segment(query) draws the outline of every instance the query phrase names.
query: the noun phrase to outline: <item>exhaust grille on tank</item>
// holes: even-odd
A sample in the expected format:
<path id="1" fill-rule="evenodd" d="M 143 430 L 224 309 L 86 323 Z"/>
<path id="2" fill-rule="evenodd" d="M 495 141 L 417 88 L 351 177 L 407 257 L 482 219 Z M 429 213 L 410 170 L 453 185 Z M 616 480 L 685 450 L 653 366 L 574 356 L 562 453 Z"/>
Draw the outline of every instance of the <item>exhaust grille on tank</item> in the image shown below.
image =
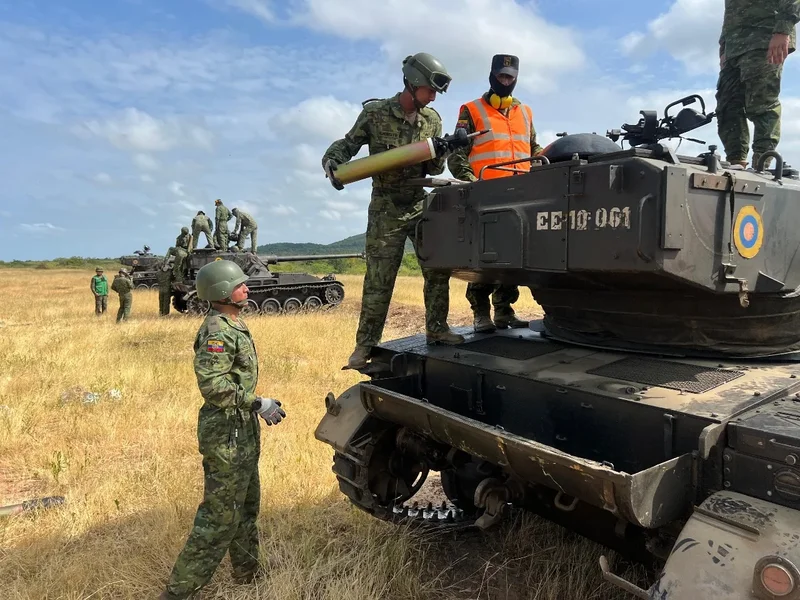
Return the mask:
<path id="1" fill-rule="evenodd" d="M 460 349 L 516 360 L 527 360 L 560 350 L 563 346 L 553 343 L 546 343 L 516 338 L 502 337 L 490 337 L 464 343 L 456 346 Z"/>
<path id="2" fill-rule="evenodd" d="M 587 371 L 588 374 L 599 375 L 605 377 L 695 393 L 704 393 L 743 375 L 744 371 L 706 367 L 662 360 L 631 357 L 619 360 L 597 368 Z"/>

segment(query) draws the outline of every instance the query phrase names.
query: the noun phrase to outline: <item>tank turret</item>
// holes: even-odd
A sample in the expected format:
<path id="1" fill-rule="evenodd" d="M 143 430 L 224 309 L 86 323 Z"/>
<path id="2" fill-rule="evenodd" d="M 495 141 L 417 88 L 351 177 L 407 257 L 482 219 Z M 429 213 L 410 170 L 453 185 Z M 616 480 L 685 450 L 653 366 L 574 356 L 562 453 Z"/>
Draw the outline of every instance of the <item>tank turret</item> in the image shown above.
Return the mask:
<path id="1" fill-rule="evenodd" d="M 245 313 L 277 314 L 281 313 L 290 314 L 304 310 L 313 310 L 331 308 L 339 305 L 344 298 L 344 284 L 330 274 L 321 278 L 305 273 L 272 272 L 268 266 L 281 263 L 354 258 L 365 258 L 365 253 L 281 256 L 271 255 L 259 255 L 248 252 L 220 252 L 213 249 L 195 249 L 186 259 L 187 268 L 183 282 L 173 284 L 173 305 L 178 311 L 204 314 L 209 309 L 209 304 L 197 298 L 194 283 L 197 271 L 204 265 L 217 260 L 230 260 L 237 263 L 248 277 L 249 299 Z"/>
<path id="2" fill-rule="evenodd" d="M 158 269 L 163 263 L 164 257 L 152 254 L 148 245 L 144 250 L 136 250 L 133 254 L 121 256 L 119 262 L 129 268 L 129 272 L 131 272 L 135 289 L 158 289 L 157 274 Z"/>

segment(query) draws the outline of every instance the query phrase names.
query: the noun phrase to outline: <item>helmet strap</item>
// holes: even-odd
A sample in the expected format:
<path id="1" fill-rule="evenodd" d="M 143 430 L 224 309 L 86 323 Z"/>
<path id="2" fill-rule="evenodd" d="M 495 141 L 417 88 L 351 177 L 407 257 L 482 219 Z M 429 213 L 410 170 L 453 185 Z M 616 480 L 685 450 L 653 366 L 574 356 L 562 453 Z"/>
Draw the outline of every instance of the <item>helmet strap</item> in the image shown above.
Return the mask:
<path id="1" fill-rule="evenodd" d="M 417 111 L 421 111 L 424 106 L 417 100 L 416 95 L 416 91 L 418 88 L 412 86 L 406 77 L 403 78 L 405 89 L 408 90 L 412 98 L 413 103 Z"/>

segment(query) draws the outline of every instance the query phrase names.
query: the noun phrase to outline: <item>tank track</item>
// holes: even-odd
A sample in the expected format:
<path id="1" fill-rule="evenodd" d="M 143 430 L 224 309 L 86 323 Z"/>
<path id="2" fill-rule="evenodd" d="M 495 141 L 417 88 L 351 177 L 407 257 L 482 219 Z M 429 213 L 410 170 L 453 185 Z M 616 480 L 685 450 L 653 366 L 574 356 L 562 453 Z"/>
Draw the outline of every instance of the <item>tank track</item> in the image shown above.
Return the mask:
<path id="1" fill-rule="evenodd" d="M 340 490 L 356 507 L 374 517 L 395 524 L 410 524 L 434 528 L 459 529 L 473 527 L 475 518 L 445 500 L 439 506 L 432 503 L 422 506 L 417 502 L 411 502 L 413 495 L 407 502 L 382 504 L 377 496 L 369 489 L 370 473 L 368 465 L 376 446 L 375 438 L 370 435 L 347 446 L 348 453 L 335 452 L 332 469 L 337 478 Z"/>
<path id="2" fill-rule="evenodd" d="M 344 285 L 338 281 L 332 280 L 330 281 L 324 281 L 291 285 L 283 284 L 253 287 L 248 284 L 249 295 L 252 299 L 255 295 L 259 297 L 264 296 L 258 303 L 260 305 L 265 300 L 271 297 L 276 299 L 280 296 L 287 296 L 292 290 L 308 290 L 298 295 L 298 299 L 304 300 L 311 296 L 318 296 L 323 302 L 321 308 L 332 308 L 342 302 L 345 294 Z M 332 303 L 325 292 L 330 289 L 337 289 L 340 293 L 337 299 Z M 319 291 L 319 294 L 315 294 L 314 291 Z"/>

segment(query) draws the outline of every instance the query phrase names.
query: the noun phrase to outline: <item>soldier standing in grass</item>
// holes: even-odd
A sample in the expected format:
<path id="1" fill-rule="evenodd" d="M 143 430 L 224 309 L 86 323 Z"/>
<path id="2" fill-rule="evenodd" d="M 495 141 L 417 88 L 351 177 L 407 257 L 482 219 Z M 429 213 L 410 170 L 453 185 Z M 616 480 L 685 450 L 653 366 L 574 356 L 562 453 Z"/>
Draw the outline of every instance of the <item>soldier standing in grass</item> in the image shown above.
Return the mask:
<path id="1" fill-rule="evenodd" d="M 90 283 L 90 287 L 95 299 L 95 312 L 98 317 L 107 311 L 108 289 L 108 283 L 103 270 L 101 267 L 97 267 L 95 276 L 93 276 Z"/>
<path id="2" fill-rule="evenodd" d="M 435 99 L 437 92 L 445 93 L 451 80 L 443 64 L 429 53 L 419 53 L 405 59 L 402 66 L 404 90 L 391 98 L 365 101 L 361 112 L 351 130 L 341 139 L 334 141 L 324 154 L 322 164 L 325 173 L 337 189 L 344 189 L 335 176 L 335 166 L 348 162 L 367 144 L 370 155 L 430 138 L 434 139 L 436 157 L 421 164 L 385 172 L 374 176 L 366 233 L 366 269 L 361 310 L 356 337 L 356 347 L 348 362 L 347 368 L 360 369 L 366 366 L 373 346 L 380 342 L 407 237 L 414 241 L 415 227 L 420 218 L 426 193 L 422 187 L 408 185 L 405 180 L 443 173 L 446 152 L 453 149 L 442 139 L 442 121 L 437 111 L 427 105 Z M 449 309 L 449 274 L 422 268 L 424 279 L 424 296 L 426 311 L 426 334 L 428 343 L 458 344 L 465 340 L 462 336 L 450 330 L 447 321 Z"/>
<path id="3" fill-rule="evenodd" d="M 259 542 L 256 522 L 260 506 L 260 486 L 258 468 L 260 449 L 259 415 L 269 425 L 278 424 L 286 416 L 279 401 L 255 395 L 258 379 L 258 360 L 254 343 L 248 328 L 238 317 L 248 298 L 247 277 L 233 261 L 219 260 L 207 264 L 198 271 L 196 285 L 198 297 L 211 302 L 211 309 L 200 328 L 194 343 L 194 370 L 204 402 L 199 412 L 197 431 L 204 472 L 204 498 L 197 511 L 193 528 L 173 568 L 165 591 L 159 596 L 159 600 L 176 600 L 189 598 L 209 581 L 227 552 L 230 556 L 235 582 L 240 583 L 252 582 L 259 564 Z"/>
<path id="4" fill-rule="evenodd" d="M 159 288 L 159 310 L 160 316 L 168 316 L 170 312 L 170 305 L 172 292 L 171 287 L 173 276 L 169 258 L 175 255 L 175 247 L 170 247 L 164 260 L 157 273 L 157 277 Z"/>
<path id="5" fill-rule="evenodd" d="M 132 298 L 133 282 L 126 269 L 120 269 L 118 275 L 116 275 L 112 283 L 111 289 L 119 294 L 119 306 L 116 321 L 118 323 L 129 318 L 132 305 Z"/>
<path id="6" fill-rule="evenodd" d="M 719 44 L 720 68 L 716 94 L 718 134 L 729 162 L 746 167 L 749 149 L 750 135 L 747 120 L 754 124 L 752 167 L 756 167 L 762 154 L 777 147 L 780 137 L 781 104 L 779 100 L 783 63 L 796 48 L 796 24 L 800 19 L 800 0 L 725 0 L 724 19 Z"/>

